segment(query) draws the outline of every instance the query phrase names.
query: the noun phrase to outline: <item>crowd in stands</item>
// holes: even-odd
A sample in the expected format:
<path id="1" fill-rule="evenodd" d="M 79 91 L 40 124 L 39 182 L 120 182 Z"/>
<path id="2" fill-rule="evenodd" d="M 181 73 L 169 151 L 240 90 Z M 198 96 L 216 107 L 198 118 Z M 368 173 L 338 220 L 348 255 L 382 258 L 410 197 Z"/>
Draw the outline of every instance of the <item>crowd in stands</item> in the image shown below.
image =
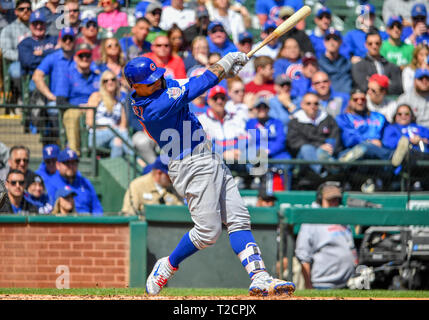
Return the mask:
<path id="1" fill-rule="evenodd" d="M 427 159 L 429 152 L 429 71 L 428 62 L 429 29 L 428 5 L 423 1 L 385 1 L 381 12 L 377 12 L 371 1 L 358 0 L 351 10 L 355 12 L 354 28 L 344 31 L 344 24 L 323 1 L 317 1 L 312 5 L 314 29 L 306 28 L 306 22 L 302 21 L 280 38 L 272 41 L 256 53 L 236 77 L 224 80 L 190 104 L 190 109 L 198 117 L 215 149 L 230 163 L 251 157 L 248 149 L 255 148 L 258 156 L 265 155 L 271 159 L 300 159 L 314 161 L 376 159 L 391 161 L 392 167 L 385 167 L 386 174 L 395 175 L 411 164 L 406 156 L 410 147 L 413 160 Z M 97 147 L 109 148 L 111 158 L 132 154 L 127 145 L 133 146 L 145 165 L 155 164 L 160 150 L 142 128 L 129 105 L 130 88 L 122 74 L 122 68 L 132 58 L 143 55 L 152 59 L 158 66 L 166 69 L 165 78 L 183 79 L 199 75 L 226 54 L 235 51 L 247 53 L 279 25 L 305 4 L 305 0 L 256 0 L 254 9 L 244 6 L 241 1 L 219 0 L 201 0 L 141 1 L 133 8 L 124 8 L 122 1 L 112 0 L 88 1 L 66 0 L 61 7 L 58 0 L 36 2 L 29 0 L 17 0 L 14 7 L 0 10 L 0 43 L 3 59 L 7 62 L 14 92 L 22 90 L 22 77 L 28 77 L 32 103 L 51 106 L 96 107 L 95 111 L 81 108 L 68 108 L 62 116 L 68 147 L 55 158 L 45 157 L 37 176 L 30 174 L 23 163 L 29 156 L 15 155 L 16 150 L 11 150 L 8 166 L 12 171 L 3 175 L 2 180 L 17 182 L 11 188 L 19 188 L 21 179 L 15 170 L 23 171 L 27 188 L 35 193 L 21 200 L 37 206 L 44 201 L 37 196 L 43 188 L 48 192 L 50 206 L 61 213 L 67 205 L 55 202 L 61 198 L 68 199 L 73 210 L 97 214 L 103 212 L 92 186 L 77 170 L 82 144 L 80 132 L 81 118 L 89 132 L 88 143 L 91 148 L 95 134 Z M 46 120 L 41 126 L 33 117 L 32 124 L 36 132 L 58 136 L 59 110 L 41 108 Z M 320 178 L 337 174 L 343 167 L 314 164 L 305 169 Z M 248 172 L 249 166 L 230 166 L 233 170 Z M 114 129 L 120 137 L 112 133 L 109 127 Z M 55 179 L 55 191 L 52 186 L 51 179 Z M 44 204 L 39 210 L 48 210 Z"/>

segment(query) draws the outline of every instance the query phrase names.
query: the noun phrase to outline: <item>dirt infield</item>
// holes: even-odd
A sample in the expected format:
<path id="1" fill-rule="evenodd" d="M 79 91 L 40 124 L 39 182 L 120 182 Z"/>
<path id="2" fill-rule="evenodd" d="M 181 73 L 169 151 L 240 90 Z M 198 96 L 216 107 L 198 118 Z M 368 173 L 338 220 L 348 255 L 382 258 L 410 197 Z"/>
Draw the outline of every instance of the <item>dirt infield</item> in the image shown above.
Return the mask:
<path id="1" fill-rule="evenodd" d="M 245 295 L 237 296 L 156 296 L 138 295 L 134 296 L 124 295 L 107 295 L 105 296 L 97 295 L 46 295 L 17 294 L 0 294 L 0 300 L 186 300 L 238 300 L 236 301 L 245 300 L 429 300 L 429 298 L 379 298 L 381 297 L 373 298 L 369 297 L 365 298 L 359 297 L 309 297 L 291 296 L 255 297 Z"/>

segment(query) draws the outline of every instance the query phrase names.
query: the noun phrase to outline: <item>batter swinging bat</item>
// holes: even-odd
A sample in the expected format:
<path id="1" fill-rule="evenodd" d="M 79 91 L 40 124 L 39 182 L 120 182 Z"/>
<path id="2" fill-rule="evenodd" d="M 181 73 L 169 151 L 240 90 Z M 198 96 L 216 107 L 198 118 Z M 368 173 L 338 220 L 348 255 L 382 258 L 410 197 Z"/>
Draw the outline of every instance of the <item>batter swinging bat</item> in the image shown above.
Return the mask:
<path id="1" fill-rule="evenodd" d="M 278 38 L 287 32 L 295 26 L 299 21 L 308 17 L 311 13 L 311 9 L 309 6 L 305 5 L 277 27 L 273 32 L 269 35 L 256 47 L 248 53 L 247 52 L 247 57 L 250 58 L 260 49 L 274 39 Z"/>

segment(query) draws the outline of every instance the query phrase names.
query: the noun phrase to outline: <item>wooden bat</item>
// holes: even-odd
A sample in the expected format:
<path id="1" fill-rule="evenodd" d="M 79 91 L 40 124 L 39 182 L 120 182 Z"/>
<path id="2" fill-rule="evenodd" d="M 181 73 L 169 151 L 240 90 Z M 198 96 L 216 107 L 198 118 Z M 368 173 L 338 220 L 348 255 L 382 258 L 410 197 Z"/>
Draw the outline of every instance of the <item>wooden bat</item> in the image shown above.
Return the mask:
<path id="1" fill-rule="evenodd" d="M 308 17 L 311 13 L 311 9 L 309 6 L 305 5 L 286 20 L 283 22 L 269 35 L 256 47 L 250 51 L 247 55 L 248 58 L 250 58 L 260 49 L 271 41 L 278 38 L 287 32 L 295 26 L 299 21 Z"/>

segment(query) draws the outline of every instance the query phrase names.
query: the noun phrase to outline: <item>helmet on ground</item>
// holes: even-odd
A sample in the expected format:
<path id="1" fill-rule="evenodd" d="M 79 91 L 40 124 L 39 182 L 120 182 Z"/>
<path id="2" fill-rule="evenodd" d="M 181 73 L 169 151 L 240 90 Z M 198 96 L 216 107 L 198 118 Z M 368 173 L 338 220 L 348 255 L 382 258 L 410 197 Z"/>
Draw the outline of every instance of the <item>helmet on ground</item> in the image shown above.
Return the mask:
<path id="1" fill-rule="evenodd" d="M 153 83 L 159 79 L 165 72 L 165 68 L 158 68 L 154 62 L 150 59 L 146 57 L 136 57 L 127 63 L 124 69 L 124 74 L 130 86 L 134 84 L 149 84 Z"/>

